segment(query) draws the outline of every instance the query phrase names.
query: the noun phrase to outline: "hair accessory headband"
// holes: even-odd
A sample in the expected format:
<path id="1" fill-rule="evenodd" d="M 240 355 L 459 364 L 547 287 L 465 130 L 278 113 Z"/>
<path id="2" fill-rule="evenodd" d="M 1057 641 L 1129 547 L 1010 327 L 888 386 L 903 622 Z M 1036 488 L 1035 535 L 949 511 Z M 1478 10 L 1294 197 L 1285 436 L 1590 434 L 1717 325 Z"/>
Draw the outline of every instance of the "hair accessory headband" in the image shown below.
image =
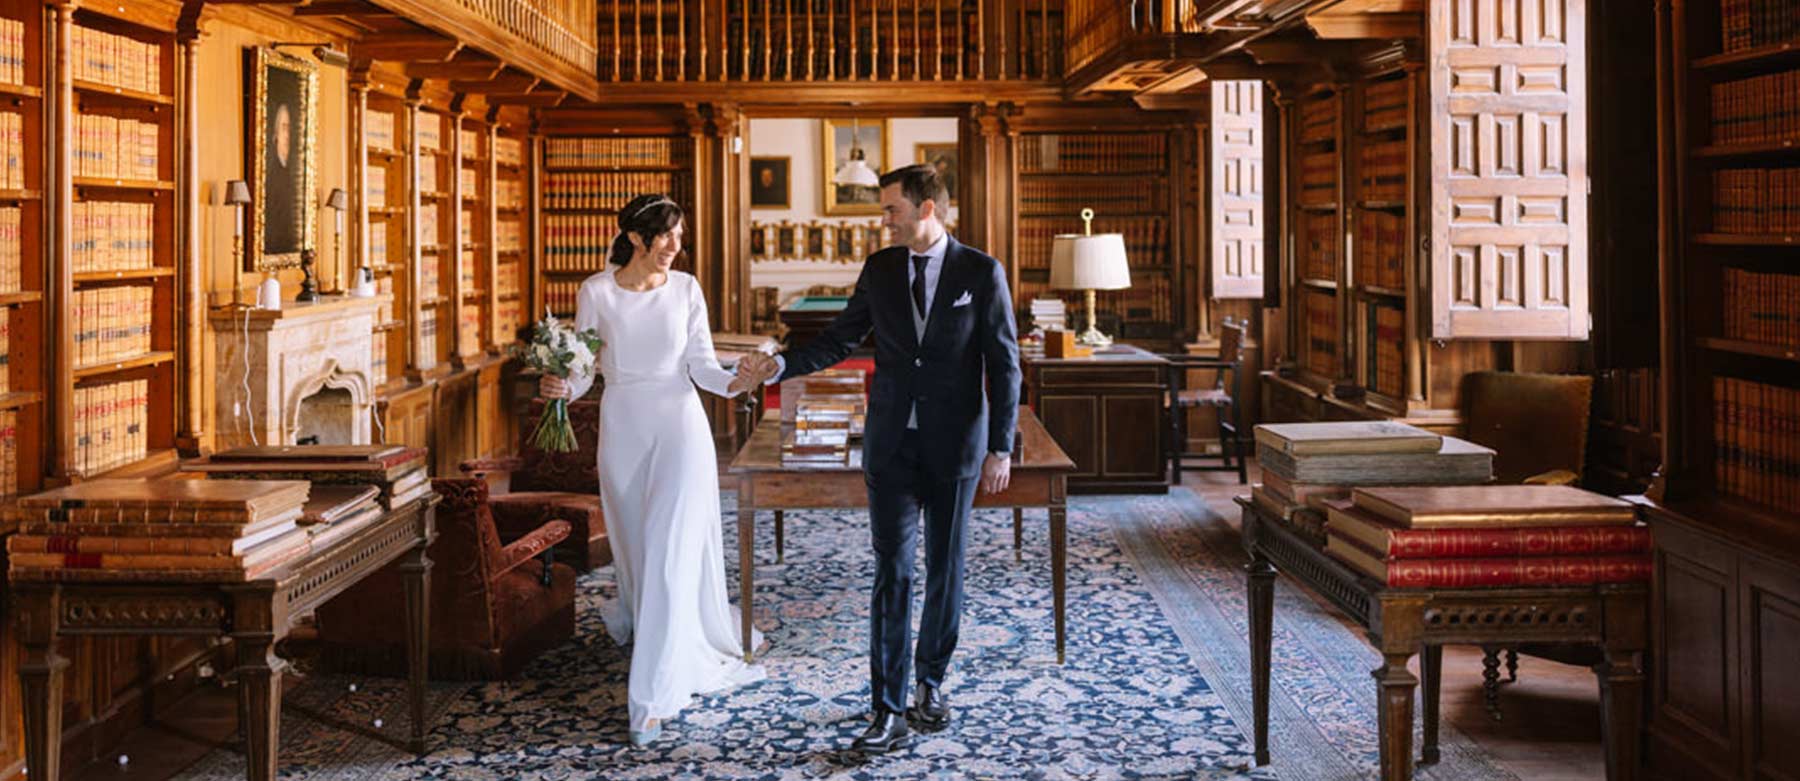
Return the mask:
<path id="1" fill-rule="evenodd" d="M 649 208 L 663 204 L 675 204 L 672 200 L 665 196 L 659 196 L 654 200 L 650 201 L 640 206 L 636 209 L 630 212 L 629 216 L 621 215 L 622 221 L 627 220 L 634 219 L 642 214 Z"/>

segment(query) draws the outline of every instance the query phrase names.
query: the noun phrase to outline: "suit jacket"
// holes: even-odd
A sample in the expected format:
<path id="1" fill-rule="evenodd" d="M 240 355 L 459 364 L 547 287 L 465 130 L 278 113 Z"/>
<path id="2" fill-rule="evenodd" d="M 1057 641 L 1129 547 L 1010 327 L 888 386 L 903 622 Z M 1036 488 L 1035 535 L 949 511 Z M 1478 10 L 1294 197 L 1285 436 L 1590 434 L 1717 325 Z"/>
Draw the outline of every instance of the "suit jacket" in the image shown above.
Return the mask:
<path id="1" fill-rule="evenodd" d="M 846 309 L 812 342 L 786 351 L 782 379 L 807 374 L 834 365 L 849 355 L 872 331 L 875 339 L 876 365 L 865 425 L 863 449 L 865 473 L 880 473 L 891 459 L 915 404 L 921 445 L 929 469 L 936 477 L 976 477 L 986 453 L 1013 450 L 1021 383 L 1015 321 L 1004 269 L 995 258 L 949 238 L 922 340 L 915 329 L 908 273 L 911 252 L 905 247 L 888 247 L 867 258 Z"/>

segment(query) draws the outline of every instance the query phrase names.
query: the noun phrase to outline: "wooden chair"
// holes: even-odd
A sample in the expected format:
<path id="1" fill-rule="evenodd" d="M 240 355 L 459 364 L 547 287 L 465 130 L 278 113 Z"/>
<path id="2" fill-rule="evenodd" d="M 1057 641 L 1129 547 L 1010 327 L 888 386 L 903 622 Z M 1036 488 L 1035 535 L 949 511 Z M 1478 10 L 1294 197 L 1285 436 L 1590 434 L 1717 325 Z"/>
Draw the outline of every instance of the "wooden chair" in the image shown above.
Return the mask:
<path id="1" fill-rule="evenodd" d="M 486 483 L 472 479 L 436 479 L 432 486 L 442 499 L 437 510 L 438 538 L 428 547 L 427 556 L 433 563 L 430 584 L 430 674 L 433 679 L 486 680 L 513 678 L 536 656 L 571 639 L 574 629 L 575 572 L 568 566 L 551 562 L 550 550 L 570 534 L 570 522 L 554 517 L 549 507 L 530 520 L 532 530 L 509 544 L 501 544 Z M 406 670 L 405 626 L 394 618 L 402 614 L 405 595 L 397 562 L 361 581 L 317 610 L 322 665 L 338 672 L 404 677 Z"/>
<path id="2" fill-rule="evenodd" d="M 1237 402 L 1242 397 L 1243 369 L 1243 344 L 1247 331 L 1247 322 L 1236 322 L 1226 317 L 1220 331 L 1220 349 L 1217 357 L 1182 354 L 1165 354 L 1160 356 L 1169 361 L 1166 396 L 1170 422 L 1168 456 L 1171 481 L 1178 485 L 1183 471 L 1236 471 L 1241 485 L 1247 482 L 1247 467 L 1241 435 L 1244 429 L 1242 405 Z M 1212 458 L 1211 454 L 1187 451 L 1187 420 L 1190 410 L 1209 407 L 1215 411 L 1220 447 L 1219 464 L 1189 465 L 1188 459 Z M 1215 370 L 1218 377 L 1211 388 L 1185 388 L 1190 370 Z"/>
<path id="3" fill-rule="evenodd" d="M 557 560 L 570 564 L 579 573 L 609 564 L 612 560 L 599 491 L 599 478 L 596 456 L 599 432 L 599 391 L 569 402 L 569 415 L 577 443 L 576 451 L 552 454 L 530 444 L 545 402 L 533 398 L 521 419 L 517 457 L 467 460 L 458 465 L 465 476 L 488 481 L 497 491 L 491 498 L 502 541 L 516 539 L 536 527 L 529 521 L 549 511 L 571 523 L 572 533 L 556 550 Z"/>
<path id="4" fill-rule="evenodd" d="M 1465 439 L 1495 450 L 1494 471 L 1498 483 L 1565 485 L 1578 484 L 1584 463 L 1593 383 L 1590 376 L 1494 372 L 1476 372 L 1464 377 L 1462 390 Z M 1556 645 L 1522 645 L 1518 646 L 1484 646 L 1484 695 L 1488 713 L 1496 720 L 1501 718 L 1498 702 L 1499 685 L 1517 681 L 1517 659 L 1520 652 L 1573 664 L 1590 665 L 1601 661 L 1597 651 L 1588 647 Z M 1507 676 L 1503 681 L 1499 674 L 1501 652 L 1505 651 Z"/>

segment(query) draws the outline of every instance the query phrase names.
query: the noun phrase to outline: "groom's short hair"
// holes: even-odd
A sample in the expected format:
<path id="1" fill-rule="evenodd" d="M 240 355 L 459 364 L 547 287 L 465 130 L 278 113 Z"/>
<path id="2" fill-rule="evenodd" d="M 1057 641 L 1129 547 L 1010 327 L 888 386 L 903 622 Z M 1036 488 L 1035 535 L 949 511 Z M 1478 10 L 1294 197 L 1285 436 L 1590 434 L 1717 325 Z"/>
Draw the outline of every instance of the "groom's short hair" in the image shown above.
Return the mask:
<path id="1" fill-rule="evenodd" d="M 898 184 L 903 195 L 916 207 L 921 207 L 926 200 L 932 200 L 938 205 L 940 212 L 948 206 L 948 192 L 935 166 L 928 163 L 919 163 L 888 171 L 879 178 L 879 183 L 882 188 Z"/>

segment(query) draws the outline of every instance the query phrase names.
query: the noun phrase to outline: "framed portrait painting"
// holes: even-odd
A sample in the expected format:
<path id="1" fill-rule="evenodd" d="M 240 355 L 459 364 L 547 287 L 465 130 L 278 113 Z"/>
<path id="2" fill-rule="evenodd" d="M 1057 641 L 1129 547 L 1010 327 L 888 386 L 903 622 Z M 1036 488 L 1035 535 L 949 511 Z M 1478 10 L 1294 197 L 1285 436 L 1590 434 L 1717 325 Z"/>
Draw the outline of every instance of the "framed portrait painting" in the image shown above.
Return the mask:
<path id="1" fill-rule="evenodd" d="M 791 158 L 786 156 L 773 157 L 751 157 L 750 162 L 750 203 L 752 208 L 781 209 L 791 208 Z"/>
<path id="2" fill-rule="evenodd" d="M 856 247 L 856 231 L 853 225 L 839 223 L 832 228 L 833 260 L 840 263 L 846 263 L 855 262 L 859 256 Z"/>
<path id="3" fill-rule="evenodd" d="M 750 232 L 750 257 L 757 259 L 766 259 L 768 255 L 767 226 L 760 223 L 753 223 Z"/>
<path id="4" fill-rule="evenodd" d="M 880 215 L 878 176 L 888 169 L 887 149 L 890 123 L 885 119 L 822 119 L 822 192 L 824 196 L 823 214 L 837 216 Z M 860 179 L 861 183 L 838 183 L 838 179 Z"/>
<path id="5" fill-rule="evenodd" d="M 826 228 L 823 224 L 814 222 L 804 226 L 804 254 L 808 260 L 819 261 L 827 260 Z"/>
<path id="6" fill-rule="evenodd" d="M 261 271 L 299 266 L 302 254 L 313 250 L 316 207 L 315 135 L 317 91 L 317 72 L 315 63 L 267 48 L 253 47 L 246 50 L 246 178 L 252 190 L 246 260 L 247 270 Z"/>
<path id="7" fill-rule="evenodd" d="M 800 259 L 796 239 L 797 225 L 787 222 L 782 222 L 777 226 L 774 247 L 777 258 L 785 260 Z"/>
<path id="8" fill-rule="evenodd" d="M 954 141 L 942 143 L 918 143 L 914 145 L 915 163 L 924 163 L 932 165 L 937 171 L 949 194 L 949 202 L 946 206 L 955 205 L 958 189 L 958 160 L 957 145 Z"/>

